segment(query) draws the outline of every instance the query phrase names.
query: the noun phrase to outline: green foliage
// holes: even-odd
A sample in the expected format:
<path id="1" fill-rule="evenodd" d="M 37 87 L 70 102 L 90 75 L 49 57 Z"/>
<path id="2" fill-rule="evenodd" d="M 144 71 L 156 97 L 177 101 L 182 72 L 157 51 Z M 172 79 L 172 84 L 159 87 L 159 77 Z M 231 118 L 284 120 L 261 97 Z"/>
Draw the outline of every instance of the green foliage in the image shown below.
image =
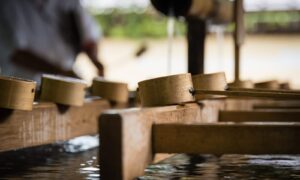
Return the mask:
<path id="1" fill-rule="evenodd" d="M 167 35 L 167 17 L 146 11 L 143 13 L 139 13 L 132 11 L 127 12 L 121 11 L 116 9 L 108 13 L 106 13 L 95 15 L 96 20 L 98 21 L 102 28 L 103 32 L 106 37 L 127 38 L 165 38 Z M 290 12 L 257 12 L 247 13 L 245 16 L 245 23 L 247 31 L 256 33 L 259 32 L 268 32 L 268 29 L 278 30 L 282 29 L 285 31 L 290 29 L 291 24 L 295 24 L 300 23 L 300 11 L 292 11 Z M 182 21 L 176 21 L 175 30 L 177 36 L 181 36 L 185 35 L 186 29 L 185 23 Z M 232 32 L 234 25 L 230 23 L 226 30 L 228 32 Z"/>
<path id="2" fill-rule="evenodd" d="M 300 23 L 300 12 L 298 11 L 285 11 L 283 12 L 259 12 L 247 13 L 245 16 L 245 24 L 248 31 L 255 31 L 256 27 L 257 29 L 258 24 L 266 24 L 270 26 L 273 26 L 279 29 L 282 28 L 288 28 L 288 26 L 292 23 Z"/>
<path id="3" fill-rule="evenodd" d="M 108 14 L 100 14 L 95 16 L 96 20 L 98 21 L 102 28 L 104 35 L 108 37 L 129 38 L 163 38 L 167 36 L 167 30 L 166 32 L 167 24 L 167 18 L 163 16 L 147 14 L 147 13 L 143 14 L 135 13 L 134 12 L 126 13 L 115 11 Z M 176 21 L 176 31 L 179 36 L 185 34 L 185 27 L 184 22 Z"/>

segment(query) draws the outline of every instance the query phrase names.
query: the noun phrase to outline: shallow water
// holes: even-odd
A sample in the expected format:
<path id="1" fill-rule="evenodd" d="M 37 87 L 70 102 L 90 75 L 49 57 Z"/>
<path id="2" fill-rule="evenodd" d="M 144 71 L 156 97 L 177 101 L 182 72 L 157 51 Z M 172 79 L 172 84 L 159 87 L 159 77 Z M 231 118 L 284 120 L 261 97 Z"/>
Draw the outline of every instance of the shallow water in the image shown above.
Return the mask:
<path id="1" fill-rule="evenodd" d="M 154 165 L 150 165 L 145 171 L 145 176 L 138 179 L 300 179 L 300 156 L 292 156 L 284 155 L 278 156 L 264 155 L 260 156 L 246 155 L 226 155 L 219 157 L 208 155 L 191 155 L 179 154 L 168 159 L 160 163 Z M 63 143 L 58 143 L 51 145 L 1 153 L 0 154 L 0 179 L 22 179 L 26 178 L 31 179 L 100 179 L 98 160 L 98 152 L 99 148 L 97 147 L 98 137 L 83 137 Z"/>
<path id="2" fill-rule="evenodd" d="M 211 155 L 189 155 L 179 154 L 159 164 L 151 165 L 146 171 L 146 175 L 139 179 L 300 179 L 300 156 L 292 156 L 282 155 L 278 156 L 264 155 L 257 156 L 249 155 L 224 155 L 220 157 L 216 157 Z"/>

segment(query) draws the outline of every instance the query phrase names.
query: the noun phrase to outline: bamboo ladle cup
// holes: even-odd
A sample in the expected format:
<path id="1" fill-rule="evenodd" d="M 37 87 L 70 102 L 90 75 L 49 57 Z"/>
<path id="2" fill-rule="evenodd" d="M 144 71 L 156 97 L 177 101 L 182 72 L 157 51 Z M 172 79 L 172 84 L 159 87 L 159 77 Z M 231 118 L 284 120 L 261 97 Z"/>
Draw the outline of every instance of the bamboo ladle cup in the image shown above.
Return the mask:
<path id="1" fill-rule="evenodd" d="M 114 82 L 105 80 L 102 78 L 98 77 L 93 80 L 93 83 L 91 89 L 92 95 L 99 96 L 105 99 L 107 99 L 116 102 L 124 103 L 128 102 L 129 91 L 128 90 L 128 86 L 126 83 Z"/>
<path id="2" fill-rule="evenodd" d="M 213 97 L 215 97 L 210 95 L 237 97 L 254 97 L 261 98 L 284 99 L 296 99 L 300 100 L 300 93 L 292 91 L 266 90 L 261 89 L 233 88 L 228 88 L 226 80 L 224 73 L 216 73 L 212 74 L 207 74 L 197 75 L 192 78 L 190 74 L 182 74 L 164 77 L 157 78 L 139 82 L 139 91 L 141 99 L 142 106 L 159 106 L 166 105 L 179 104 L 189 102 L 196 100 L 201 100 Z"/>
<path id="3" fill-rule="evenodd" d="M 32 107 L 34 99 L 36 86 L 36 82 L 29 80 L 22 79 L 13 77 L 4 76 L 0 76 L 0 108 L 12 109 L 17 110 L 32 110 Z"/>
<path id="4" fill-rule="evenodd" d="M 55 102 L 56 103 L 71 106 L 82 106 L 84 102 L 85 92 L 87 85 L 84 81 L 79 79 L 68 77 L 55 75 L 51 75 L 47 74 L 42 76 L 41 90 L 41 94 L 40 99 L 43 101 Z"/>

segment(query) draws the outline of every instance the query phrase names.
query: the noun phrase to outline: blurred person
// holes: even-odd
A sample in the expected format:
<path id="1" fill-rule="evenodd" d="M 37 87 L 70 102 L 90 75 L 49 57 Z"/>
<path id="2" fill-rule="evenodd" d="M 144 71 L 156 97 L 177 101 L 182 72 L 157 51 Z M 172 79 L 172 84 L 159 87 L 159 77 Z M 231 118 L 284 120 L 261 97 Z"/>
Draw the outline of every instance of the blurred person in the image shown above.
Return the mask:
<path id="1" fill-rule="evenodd" d="M 2 75 L 8 75 L 31 79 L 35 80 L 39 82 L 42 73 L 46 73 L 59 74 L 69 76 L 76 76 L 72 69 L 74 63 L 77 55 L 81 52 L 85 52 L 93 63 L 98 68 L 99 75 L 103 75 L 104 69 L 97 56 L 98 42 L 100 38 L 100 30 L 91 16 L 88 15 L 81 5 L 79 0 L 4 0 L 0 0 L 0 66 Z"/>

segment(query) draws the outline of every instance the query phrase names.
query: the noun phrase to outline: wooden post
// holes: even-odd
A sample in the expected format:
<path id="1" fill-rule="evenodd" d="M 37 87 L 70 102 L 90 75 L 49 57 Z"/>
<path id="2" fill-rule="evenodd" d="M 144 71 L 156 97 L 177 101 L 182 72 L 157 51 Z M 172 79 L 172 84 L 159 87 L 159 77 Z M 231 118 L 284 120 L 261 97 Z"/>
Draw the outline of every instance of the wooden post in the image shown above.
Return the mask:
<path id="1" fill-rule="evenodd" d="M 188 72 L 192 74 L 192 75 L 205 73 L 204 72 L 204 63 L 205 49 L 206 29 L 206 21 L 201 19 L 197 17 L 188 17 L 186 18 L 187 22 L 187 31 L 188 51 Z"/>
<path id="2" fill-rule="evenodd" d="M 243 0 L 235 0 L 234 3 L 234 20 L 235 24 L 234 39 L 234 46 L 235 64 L 235 82 L 239 82 L 240 80 L 240 55 L 241 47 L 244 42 L 245 31 L 244 22 L 244 15 Z"/>

